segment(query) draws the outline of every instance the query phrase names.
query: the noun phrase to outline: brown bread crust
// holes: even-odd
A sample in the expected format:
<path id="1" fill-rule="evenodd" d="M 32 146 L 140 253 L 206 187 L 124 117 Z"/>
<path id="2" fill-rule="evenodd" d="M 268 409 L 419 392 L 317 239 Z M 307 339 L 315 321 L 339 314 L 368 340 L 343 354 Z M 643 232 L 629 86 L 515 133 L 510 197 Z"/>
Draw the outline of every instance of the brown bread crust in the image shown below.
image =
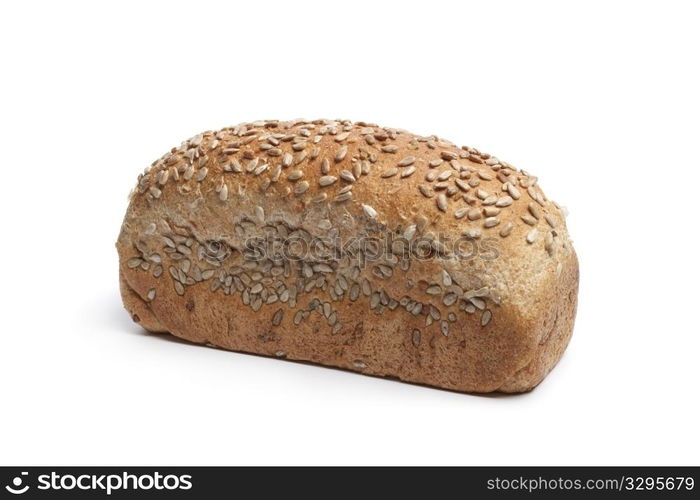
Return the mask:
<path id="1" fill-rule="evenodd" d="M 306 361 L 460 391 L 475 392 L 522 392 L 534 388 L 558 362 L 572 334 L 578 287 L 578 265 L 561 209 L 543 194 L 534 177 L 474 148 L 459 147 L 433 136 L 425 137 L 360 122 L 318 120 L 286 122 L 269 121 L 244 124 L 195 136 L 159 159 L 138 180 L 117 243 L 120 260 L 120 287 L 126 310 L 146 329 L 228 349 Z M 278 245 L 260 253 L 262 238 Z"/>

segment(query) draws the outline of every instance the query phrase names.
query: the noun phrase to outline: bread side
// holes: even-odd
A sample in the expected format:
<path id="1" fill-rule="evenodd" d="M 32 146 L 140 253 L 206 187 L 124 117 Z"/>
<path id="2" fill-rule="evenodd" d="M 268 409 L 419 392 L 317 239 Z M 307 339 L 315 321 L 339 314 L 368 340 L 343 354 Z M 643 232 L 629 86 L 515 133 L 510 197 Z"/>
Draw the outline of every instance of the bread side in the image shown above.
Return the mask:
<path id="1" fill-rule="evenodd" d="M 125 307 L 144 328 L 227 349 L 307 361 L 461 391 L 480 392 L 521 392 L 536 386 L 560 358 L 571 335 L 576 306 L 578 266 L 561 210 L 539 190 L 537 179 L 489 155 L 439 139 L 363 123 L 319 120 L 287 122 L 268 121 L 245 124 L 195 136 L 162 157 L 139 177 L 117 243 L 120 259 L 120 284 Z"/>

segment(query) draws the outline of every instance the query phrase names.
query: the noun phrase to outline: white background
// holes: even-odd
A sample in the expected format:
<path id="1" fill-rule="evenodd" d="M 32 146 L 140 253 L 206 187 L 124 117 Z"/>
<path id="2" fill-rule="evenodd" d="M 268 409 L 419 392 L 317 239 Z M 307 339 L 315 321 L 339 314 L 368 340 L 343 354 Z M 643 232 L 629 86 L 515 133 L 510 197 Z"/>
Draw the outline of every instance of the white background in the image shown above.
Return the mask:
<path id="1" fill-rule="evenodd" d="M 271 2 L 4 2 L 0 8 L 2 187 L 2 331 L 0 335 L 0 464 L 699 464 L 698 426 L 698 219 L 700 128 L 699 17 L 691 2 L 415 2 L 296 2 Z M 506 397 L 464 395 L 333 370 L 200 347 L 143 332 L 122 308 L 118 291 L 116 239 L 130 191 L 140 171 L 171 147 L 200 131 L 263 118 L 293 119 L 298 117 L 367 120 L 478 147 L 538 175 L 547 194 L 570 209 L 569 227 L 581 264 L 579 309 L 573 339 L 562 361 L 538 388 L 527 395 Z"/>

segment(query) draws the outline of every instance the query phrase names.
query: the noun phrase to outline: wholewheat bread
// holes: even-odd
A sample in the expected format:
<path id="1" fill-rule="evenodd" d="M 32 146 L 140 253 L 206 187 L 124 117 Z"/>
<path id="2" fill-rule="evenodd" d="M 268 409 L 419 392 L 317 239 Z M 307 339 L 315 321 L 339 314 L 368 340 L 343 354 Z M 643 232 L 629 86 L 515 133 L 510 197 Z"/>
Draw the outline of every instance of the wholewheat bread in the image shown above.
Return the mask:
<path id="1" fill-rule="evenodd" d="M 153 163 L 138 179 L 118 239 L 120 287 L 124 304 L 133 319 L 147 330 L 232 350 L 311 362 L 465 392 L 522 392 L 534 388 L 560 360 L 572 333 L 577 300 L 578 262 L 568 235 L 562 209 L 543 194 L 535 177 L 477 149 L 458 146 L 434 136 L 422 137 L 403 131 L 360 122 L 322 120 L 248 123 L 194 136 Z"/>

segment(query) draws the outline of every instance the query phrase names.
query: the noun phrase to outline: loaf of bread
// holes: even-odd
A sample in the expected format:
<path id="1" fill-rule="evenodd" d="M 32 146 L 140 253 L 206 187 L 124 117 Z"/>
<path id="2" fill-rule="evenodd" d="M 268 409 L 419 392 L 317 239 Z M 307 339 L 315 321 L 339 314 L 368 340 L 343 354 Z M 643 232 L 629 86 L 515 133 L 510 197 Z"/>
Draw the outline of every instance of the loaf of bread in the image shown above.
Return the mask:
<path id="1" fill-rule="evenodd" d="M 425 137 L 368 123 L 337 120 L 256 121 L 197 135 L 157 159 L 137 180 L 117 243 L 120 262 L 120 286 L 124 305 L 135 321 L 151 332 L 166 332 L 187 340 L 227 349 L 332 366 L 367 374 L 466 392 L 522 392 L 534 388 L 558 362 L 571 337 L 577 303 L 578 263 L 568 235 L 562 209 L 543 194 L 535 177 L 475 148 L 456 145 L 432 135 Z"/>

